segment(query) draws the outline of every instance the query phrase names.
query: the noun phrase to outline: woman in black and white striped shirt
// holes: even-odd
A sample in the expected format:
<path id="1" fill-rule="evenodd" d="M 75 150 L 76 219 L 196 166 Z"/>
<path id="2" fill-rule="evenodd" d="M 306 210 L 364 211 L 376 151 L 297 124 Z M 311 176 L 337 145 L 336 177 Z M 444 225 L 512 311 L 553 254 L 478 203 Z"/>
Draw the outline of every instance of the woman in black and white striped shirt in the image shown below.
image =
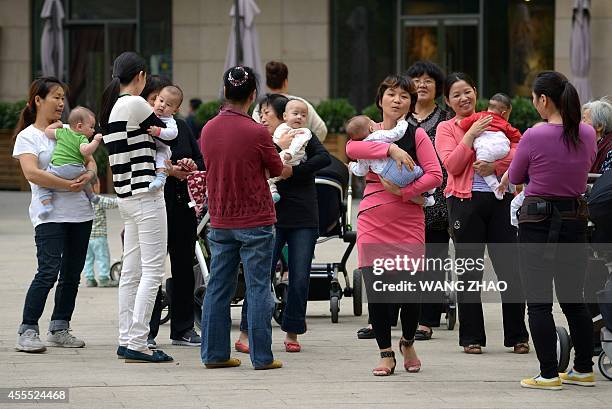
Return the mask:
<path id="1" fill-rule="evenodd" d="M 119 199 L 119 209 L 125 225 L 123 264 L 119 288 L 119 346 L 116 354 L 128 362 L 164 362 L 173 361 L 171 357 L 159 350 L 150 353 L 146 344 L 149 331 L 149 323 L 158 287 L 161 283 L 164 274 L 167 245 L 167 228 L 164 196 L 162 191 L 149 192 L 148 185 L 155 177 L 155 142 L 146 130 L 151 126 L 165 127 L 164 123 L 156 117 L 150 105 L 140 96 L 146 81 L 146 64 L 140 56 L 132 52 L 124 52 L 114 61 L 112 81 L 104 91 L 100 118 L 100 123 L 104 132 L 104 141 L 108 149 L 114 187 Z"/>

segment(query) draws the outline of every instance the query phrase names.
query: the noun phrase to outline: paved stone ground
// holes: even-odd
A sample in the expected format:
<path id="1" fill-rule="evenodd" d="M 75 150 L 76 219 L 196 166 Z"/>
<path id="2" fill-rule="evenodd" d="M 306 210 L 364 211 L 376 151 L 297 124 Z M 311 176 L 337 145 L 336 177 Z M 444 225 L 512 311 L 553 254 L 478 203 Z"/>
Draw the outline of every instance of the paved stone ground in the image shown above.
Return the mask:
<path id="1" fill-rule="evenodd" d="M 482 356 L 464 355 L 457 344 L 457 331 L 435 330 L 433 341 L 417 343 L 417 349 L 423 362 L 423 372 L 413 375 L 400 370 L 390 378 L 375 378 L 369 373 L 378 361 L 375 340 L 356 340 L 355 330 L 365 325 L 367 317 L 352 317 L 352 299 L 341 299 L 340 324 L 330 324 L 328 302 L 310 302 L 308 316 L 309 332 L 301 338 L 303 353 L 286 354 L 282 348 L 283 332 L 274 324 L 274 354 L 285 363 L 284 369 L 271 371 L 253 371 L 247 355 L 233 353 L 244 361 L 240 368 L 208 370 L 200 363 L 198 348 L 169 346 L 169 326 L 162 326 L 158 340 L 164 350 L 174 356 L 176 362 L 169 364 L 126 364 L 115 357 L 117 329 L 117 289 L 80 288 L 72 324 L 75 334 L 87 340 L 85 349 L 49 349 L 45 354 L 23 354 L 13 350 L 25 293 L 36 268 L 32 229 L 26 215 L 29 196 L 23 193 L 0 192 L 0 342 L 0 387 L 70 387 L 70 404 L 49 407 L 92 408 L 318 408 L 338 407 L 367 408 L 428 407 L 437 408 L 514 408 L 518 407 L 591 408 L 611 408 L 612 384 L 597 373 L 597 386 L 593 388 L 568 387 L 558 392 L 527 390 L 518 386 L 520 378 L 538 373 L 536 353 L 521 356 L 512 354 L 502 346 L 500 306 L 493 304 L 485 305 L 489 344 Z M 109 211 L 111 256 L 119 257 L 121 223 L 117 211 Z M 317 259 L 333 261 L 342 244 L 328 243 L 317 248 Z M 46 329 L 52 307 L 53 294 L 49 295 L 46 312 L 40 321 L 41 331 Z M 0 404 L 0 407 L 26 408 L 34 405 L 23 404 L 13 405 Z M 238 335 L 237 320 L 233 320 L 232 339 Z M 233 309 L 233 318 L 239 318 L 239 309 Z M 401 335 L 394 330 L 394 345 Z M 567 325 L 560 314 L 557 323 Z M 354 267 L 356 258 L 352 256 L 350 266 Z"/>

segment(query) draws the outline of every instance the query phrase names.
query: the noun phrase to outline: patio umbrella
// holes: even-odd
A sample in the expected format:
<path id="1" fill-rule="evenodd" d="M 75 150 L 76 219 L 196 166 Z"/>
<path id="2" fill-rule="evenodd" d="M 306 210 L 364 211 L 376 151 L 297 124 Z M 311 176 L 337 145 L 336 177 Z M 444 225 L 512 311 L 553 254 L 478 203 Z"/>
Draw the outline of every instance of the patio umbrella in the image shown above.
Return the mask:
<path id="1" fill-rule="evenodd" d="M 255 71 L 257 77 L 261 80 L 263 72 L 261 61 L 259 46 L 259 38 L 254 23 L 255 17 L 260 14 L 260 10 L 254 0 L 236 0 L 230 11 L 230 15 L 234 21 L 233 28 L 230 34 L 225 63 L 225 69 L 238 65 L 242 65 L 250 67 Z M 238 13 L 236 13 L 236 5 L 238 8 Z"/>
<path id="2" fill-rule="evenodd" d="M 63 7 L 60 0 L 45 0 L 42 9 L 41 18 L 44 22 L 43 31 L 41 41 L 41 50 L 42 70 L 43 76 L 53 76 L 62 81 L 64 66 L 64 55 L 63 32 L 62 20 L 65 16 Z"/>
<path id="3" fill-rule="evenodd" d="M 580 98 L 583 103 L 591 99 L 592 94 L 588 76 L 589 74 L 591 54 L 590 49 L 590 0 L 576 0 L 574 4 L 572 22 L 572 29 L 570 41 L 570 61 L 573 78 L 573 83 L 576 88 Z"/>

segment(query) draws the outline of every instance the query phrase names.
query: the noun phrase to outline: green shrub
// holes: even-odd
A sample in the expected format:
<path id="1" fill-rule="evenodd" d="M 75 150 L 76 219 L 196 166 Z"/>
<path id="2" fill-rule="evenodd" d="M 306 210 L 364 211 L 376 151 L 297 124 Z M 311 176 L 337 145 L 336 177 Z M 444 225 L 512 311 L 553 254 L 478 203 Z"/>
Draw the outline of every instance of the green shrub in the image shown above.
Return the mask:
<path id="1" fill-rule="evenodd" d="M 219 110 L 223 103 L 224 102 L 220 100 L 211 101 L 207 102 L 201 104 L 196 113 L 196 119 L 199 125 L 204 126 L 208 121 L 216 116 L 219 112 Z"/>
<path id="2" fill-rule="evenodd" d="M 0 102 L 0 129 L 14 129 L 18 121 L 20 113 L 25 106 L 27 101 L 19 101 L 14 103 L 10 102 Z"/>
<path id="3" fill-rule="evenodd" d="M 383 121 L 381 120 L 383 120 L 381 111 L 380 111 L 376 105 L 377 104 L 372 104 L 362 109 L 362 114 L 367 116 L 374 121 L 378 123 Z"/>
<path id="4" fill-rule="evenodd" d="M 542 119 L 533 105 L 531 99 L 517 96 L 512 99 L 512 112 L 509 121 L 514 127 L 523 132 L 536 123 L 542 121 Z"/>
<path id="5" fill-rule="evenodd" d="M 477 98 L 475 111 L 477 112 L 486 111 L 488 108 L 489 100 L 484 98 L 479 98 L 481 99 L 478 99 Z"/>
<path id="6" fill-rule="evenodd" d="M 347 99 L 329 99 L 321 102 L 316 108 L 318 115 L 322 118 L 326 125 L 329 133 L 344 132 L 344 126 L 347 120 L 356 115 L 356 109 L 349 103 Z"/>

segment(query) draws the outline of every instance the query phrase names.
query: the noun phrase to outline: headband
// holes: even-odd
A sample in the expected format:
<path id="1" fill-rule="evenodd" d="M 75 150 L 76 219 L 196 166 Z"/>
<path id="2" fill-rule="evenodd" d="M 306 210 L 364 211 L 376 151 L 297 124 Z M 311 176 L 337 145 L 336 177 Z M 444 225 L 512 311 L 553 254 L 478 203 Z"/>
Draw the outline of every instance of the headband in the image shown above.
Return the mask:
<path id="1" fill-rule="evenodd" d="M 235 79 L 232 77 L 232 73 L 231 70 L 228 74 L 228 80 L 232 86 L 238 87 L 246 83 L 249 77 L 249 76 L 248 72 L 241 66 L 239 66 L 234 68 L 235 70 L 239 70 L 243 72 L 244 76 L 242 79 Z"/>

